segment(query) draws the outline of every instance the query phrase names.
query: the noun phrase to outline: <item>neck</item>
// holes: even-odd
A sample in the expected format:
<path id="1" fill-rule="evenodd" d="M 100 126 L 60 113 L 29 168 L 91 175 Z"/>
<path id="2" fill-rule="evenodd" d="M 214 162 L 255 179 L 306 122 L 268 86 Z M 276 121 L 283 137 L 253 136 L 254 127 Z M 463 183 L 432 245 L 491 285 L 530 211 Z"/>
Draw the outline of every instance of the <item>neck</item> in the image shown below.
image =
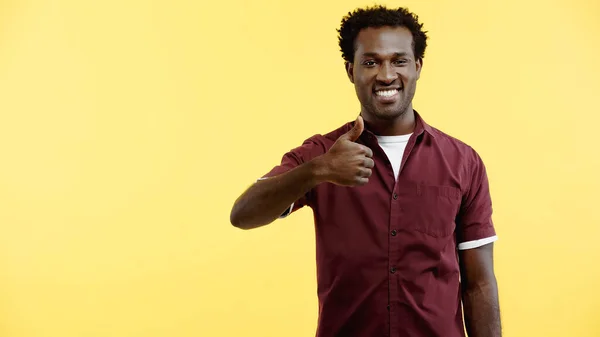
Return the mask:
<path id="1" fill-rule="evenodd" d="M 414 131 L 416 120 L 414 112 L 411 107 L 399 116 L 393 119 L 381 119 L 367 113 L 361 112 L 361 116 L 363 117 L 366 127 L 372 132 L 377 135 L 384 136 L 392 136 L 409 134 Z"/>

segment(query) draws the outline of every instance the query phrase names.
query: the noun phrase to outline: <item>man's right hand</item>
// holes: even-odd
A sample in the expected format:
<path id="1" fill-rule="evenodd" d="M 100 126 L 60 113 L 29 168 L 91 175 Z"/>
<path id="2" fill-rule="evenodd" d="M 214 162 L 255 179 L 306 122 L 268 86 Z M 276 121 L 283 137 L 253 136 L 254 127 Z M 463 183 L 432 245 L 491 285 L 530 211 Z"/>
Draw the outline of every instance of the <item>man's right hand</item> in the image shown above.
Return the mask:
<path id="1" fill-rule="evenodd" d="M 326 181 L 339 185 L 346 186 L 354 186 L 365 185 L 368 181 L 372 173 L 372 168 L 374 167 L 373 154 L 371 149 L 355 142 L 364 130 L 364 121 L 360 115 L 356 121 L 352 129 L 338 138 L 332 147 L 320 159 L 323 166 L 324 176 Z"/>

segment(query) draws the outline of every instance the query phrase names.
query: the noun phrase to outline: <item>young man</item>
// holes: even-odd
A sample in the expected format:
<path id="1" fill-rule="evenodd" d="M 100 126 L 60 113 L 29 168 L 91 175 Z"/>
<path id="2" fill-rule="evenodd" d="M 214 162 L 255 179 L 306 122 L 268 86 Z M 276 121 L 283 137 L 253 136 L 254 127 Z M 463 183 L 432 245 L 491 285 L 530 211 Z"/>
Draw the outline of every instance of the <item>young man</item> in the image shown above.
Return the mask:
<path id="1" fill-rule="evenodd" d="M 285 154 L 281 163 L 260 179 L 236 200 L 231 213 L 231 223 L 244 230 L 266 225 L 305 206 L 313 208 L 317 243 L 317 272 L 319 307 L 318 337 L 350 336 L 433 337 L 464 337 L 465 326 L 469 337 L 500 337 L 501 333 L 497 285 L 493 268 L 493 243 L 497 237 L 492 221 L 492 206 L 485 167 L 479 156 L 471 147 L 427 124 L 411 105 L 423 63 L 427 37 L 416 15 L 403 8 L 393 9 L 378 6 L 355 10 L 343 18 L 339 34 L 339 41 L 349 79 L 354 84 L 361 108 L 358 118 L 327 134 L 310 137 L 300 146 Z"/>

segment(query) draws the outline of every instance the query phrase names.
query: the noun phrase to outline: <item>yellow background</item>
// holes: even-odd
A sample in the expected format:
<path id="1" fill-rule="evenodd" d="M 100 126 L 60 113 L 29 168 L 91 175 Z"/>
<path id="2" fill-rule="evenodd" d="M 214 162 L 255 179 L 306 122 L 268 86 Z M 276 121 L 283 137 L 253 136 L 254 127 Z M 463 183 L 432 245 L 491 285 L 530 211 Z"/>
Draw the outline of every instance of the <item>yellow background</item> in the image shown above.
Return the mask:
<path id="1" fill-rule="evenodd" d="M 315 133 L 324 133 L 356 117 L 359 108 L 352 86 L 345 76 L 335 30 L 344 14 L 368 1 L 166 1 L 118 1 L 0 0 L 0 337 L 154 336 L 314 336 L 317 314 L 312 214 L 308 208 L 268 227 L 250 231 L 235 230 L 229 223 L 229 210 L 235 198 L 257 178 L 279 162 L 282 154 Z M 418 14 L 431 35 L 414 106 L 429 123 L 472 145 L 488 164 L 499 240 L 496 246 L 496 269 L 499 281 L 505 337 L 600 336 L 600 280 L 599 153 L 600 3 L 588 0 L 401 1 Z"/>

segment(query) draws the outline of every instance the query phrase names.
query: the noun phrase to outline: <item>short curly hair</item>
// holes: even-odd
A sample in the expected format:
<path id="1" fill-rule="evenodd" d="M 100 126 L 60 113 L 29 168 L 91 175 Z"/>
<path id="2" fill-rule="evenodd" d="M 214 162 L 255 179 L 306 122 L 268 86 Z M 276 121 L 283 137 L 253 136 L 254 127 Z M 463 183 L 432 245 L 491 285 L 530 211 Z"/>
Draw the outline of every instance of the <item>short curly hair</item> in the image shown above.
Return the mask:
<path id="1" fill-rule="evenodd" d="M 344 16 L 341 23 L 341 27 L 337 30 L 338 34 L 339 45 L 341 49 L 343 59 L 348 62 L 352 63 L 354 59 L 355 49 L 355 41 L 359 33 L 363 29 L 373 27 L 373 28 L 389 26 L 392 27 L 405 27 L 412 33 L 413 39 L 412 45 L 414 54 L 417 59 L 423 59 L 427 43 L 427 32 L 423 30 L 423 24 L 419 23 L 417 15 L 408 11 L 408 9 L 404 8 L 389 9 L 382 5 L 377 5 L 369 7 L 356 9 Z"/>

